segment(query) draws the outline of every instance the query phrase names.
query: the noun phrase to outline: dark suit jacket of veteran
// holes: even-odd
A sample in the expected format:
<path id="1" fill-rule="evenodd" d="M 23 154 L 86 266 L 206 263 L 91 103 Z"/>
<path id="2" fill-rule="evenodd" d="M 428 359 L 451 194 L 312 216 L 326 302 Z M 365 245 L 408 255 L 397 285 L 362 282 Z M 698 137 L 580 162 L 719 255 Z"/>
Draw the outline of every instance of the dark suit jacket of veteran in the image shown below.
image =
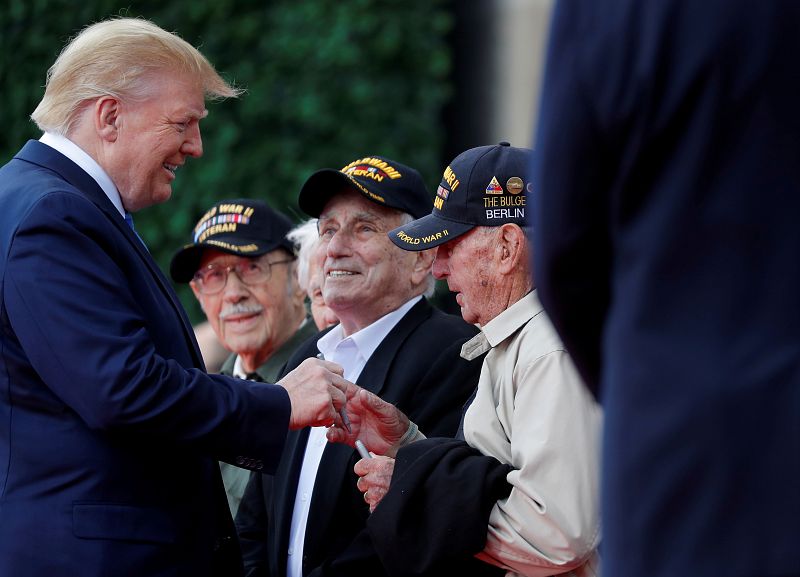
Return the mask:
<path id="1" fill-rule="evenodd" d="M 356 382 L 399 407 L 429 435 L 453 436 L 457 429 L 463 405 L 477 385 L 482 358 L 467 362 L 459 356 L 462 343 L 478 331 L 458 317 L 440 312 L 423 299 L 407 312 L 374 352 Z M 303 570 L 304 575 L 325 576 L 374 577 L 384 574 L 380 562 L 373 551 L 364 526 L 370 511 L 357 487 L 353 466 L 360 456 L 347 445 L 328 443 L 323 452 L 313 491 L 305 539 Z M 244 559 L 246 576 L 286 576 L 291 521 L 298 480 L 309 432 L 307 428 L 289 433 L 284 454 L 275 475 L 252 475 L 236 518 Z M 321 334 L 303 344 L 287 365 L 288 370 L 319 353 L 316 344 Z"/>
<path id="2" fill-rule="evenodd" d="M 239 575 L 242 568 L 215 458 L 252 462 L 253 468 L 272 470 L 281 453 L 290 412 L 288 396 L 283 388 L 206 374 L 190 325 L 174 293 L 147 251 L 94 180 L 70 160 L 46 145 L 31 140 L 0 172 L 0 483 L 0 576 L 118 577 Z"/>
<path id="3" fill-rule="evenodd" d="M 560 2 L 555 10 L 541 105 L 534 192 L 535 270 L 542 301 L 587 381 L 601 395 L 605 416 L 603 483 L 603 574 L 615 577 L 800 575 L 800 179 L 800 3 L 790 0 L 755 3 L 743 0 L 610 0 L 602 2 Z"/>

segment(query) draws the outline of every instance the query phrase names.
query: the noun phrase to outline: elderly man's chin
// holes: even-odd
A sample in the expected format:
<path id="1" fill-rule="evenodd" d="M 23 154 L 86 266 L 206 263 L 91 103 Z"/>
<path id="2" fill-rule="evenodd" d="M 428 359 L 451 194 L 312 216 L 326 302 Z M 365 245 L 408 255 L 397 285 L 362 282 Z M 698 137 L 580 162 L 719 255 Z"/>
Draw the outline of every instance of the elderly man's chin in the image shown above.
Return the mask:
<path id="1" fill-rule="evenodd" d="M 263 347 L 266 339 L 262 331 L 258 330 L 254 330 L 244 334 L 226 333 L 222 341 L 223 345 L 229 350 L 234 351 L 240 354 L 249 351 L 259 350 Z"/>

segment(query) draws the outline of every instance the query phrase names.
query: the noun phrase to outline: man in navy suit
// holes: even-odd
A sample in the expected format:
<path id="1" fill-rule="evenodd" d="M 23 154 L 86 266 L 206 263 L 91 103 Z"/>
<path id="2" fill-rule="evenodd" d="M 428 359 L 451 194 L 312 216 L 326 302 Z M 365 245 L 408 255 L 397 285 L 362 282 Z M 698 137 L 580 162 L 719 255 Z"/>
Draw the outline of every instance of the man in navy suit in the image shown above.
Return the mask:
<path id="1" fill-rule="evenodd" d="M 338 170 L 324 169 L 311 174 L 300 192 L 299 205 L 310 216 L 317 217 L 324 260 L 322 293 L 325 301 L 341 323 L 301 345 L 286 366 L 290 369 L 319 354 L 343 366 L 345 377 L 396 405 L 433 435 L 452 436 L 456 432 L 462 407 L 477 384 L 482 356 L 470 362 L 459 357 L 462 344 L 478 331 L 460 318 L 434 309 L 424 297 L 433 291 L 432 251 L 409 253 L 391 244 L 386 232 L 429 211 L 432 200 L 417 170 L 383 157 L 366 156 Z M 365 525 L 369 512 L 352 469 L 359 455 L 347 445 L 327 443 L 323 426 L 290 432 L 282 460 L 274 474 L 252 474 L 236 518 L 247 576 L 379 577 L 387 573 L 372 547 Z M 474 559 L 472 567 L 479 571 L 481 563 Z"/>
<path id="2" fill-rule="evenodd" d="M 89 26 L 67 46 L 49 72 L 46 93 L 32 117 L 45 133 L 40 141 L 30 141 L 0 172 L 0 553 L 0 576 L 235 576 L 242 572 L 241 560 L 216 461 L 222 459 L 254 470 L 275 471 L 288 428 L 339 423 L 347 385 L 334 363 L 309 362 L 276 386 L 206 374 L 190 325 L 172 289 L 128 223 L 130 213 L 168 199 L 177 170 L 188 158 L 202 155 L 199 121 L 206 115 L 205 96 L 229 97 L 237 94 L 194 47 L 143 19 L 116 19 Z"/>
<path id="3" fill-rule="evenodd" d="M 535 274 L 544 304 L 589 386 L 599 395 L 605 410 L 603 481 L 604 574 L 613 577 L 783 577 L 800 575 L 800 260 L 800 72 L 798 68 L 800 4 L 792 0 L 755 3 L 742 0 L 612 0 L 597 2 L 560 1 L 555 10 L 541 105 L 534 183 Z"/>

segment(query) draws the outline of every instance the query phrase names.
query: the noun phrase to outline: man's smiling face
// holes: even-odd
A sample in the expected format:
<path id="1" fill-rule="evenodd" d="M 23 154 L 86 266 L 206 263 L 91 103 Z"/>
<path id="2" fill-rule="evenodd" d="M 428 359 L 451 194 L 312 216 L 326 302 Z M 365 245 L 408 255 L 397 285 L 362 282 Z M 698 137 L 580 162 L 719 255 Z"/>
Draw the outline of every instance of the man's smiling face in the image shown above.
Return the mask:
<path id="1" fill-rule="evenodd" d="M 343 326 L 366 326 L 378 318 L 395 309 L 414 295 L 410 279 L 415 260 L 412 255 L 396 247 L 387 236 L 388 231 L 402 224 L 403 214 L 396 210 L 380 206 L 352 190 L 345 190 L 331 198 L 322 211 L 318 224 L 322 246 L 320 250 L 325 251 L 323 296 L 325 302 L 343 322 Z"/>

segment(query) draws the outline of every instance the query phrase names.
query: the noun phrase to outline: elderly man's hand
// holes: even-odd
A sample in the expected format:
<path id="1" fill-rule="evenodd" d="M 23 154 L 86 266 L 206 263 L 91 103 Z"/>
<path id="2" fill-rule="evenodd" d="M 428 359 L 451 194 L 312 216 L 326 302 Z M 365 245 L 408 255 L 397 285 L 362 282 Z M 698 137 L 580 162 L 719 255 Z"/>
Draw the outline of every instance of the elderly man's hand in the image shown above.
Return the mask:
<path id="1" fill-rule="evenodd" d="M 342 427 L 343 423 L 339 411 L 357 392 L 359 388 L 342 377 L 343 371 L 341 366 L 332 362 L 315 359 L 307 359 L 276 384 L 284 387 L 289 394 L 291 405 L 290 429 L 299 429 L 308 426 L 329 426 L 334 425 Z"/>
<path id="2" fill-rule="evenodd" d="M 364 389 L 360 390 L 348 400 L 347 410 L 351 423 L 351 432 L 339 427 L 329 429 L 327 435 L 328 441 L 344 443 L 354 447 L 356 439 L 361 440 L 370 451 L 379 455 L 387 455 L 393 457 L 399 447 L 397 445 L 409 428 L 409 418 L 392 404 L 385 401 L 376 395 Z"/>
<path id="3" fill-rule="evenodd" d="M 364 493 L 364 500 L 368 503 L 371 513 L 388 491 L 393 473 L 395 459 L 381 456 L 376 456 L 373 458 L 359 460 L 354 467 L 354 471 L 359 477 L 357 484 L 357 488 Z"/>

